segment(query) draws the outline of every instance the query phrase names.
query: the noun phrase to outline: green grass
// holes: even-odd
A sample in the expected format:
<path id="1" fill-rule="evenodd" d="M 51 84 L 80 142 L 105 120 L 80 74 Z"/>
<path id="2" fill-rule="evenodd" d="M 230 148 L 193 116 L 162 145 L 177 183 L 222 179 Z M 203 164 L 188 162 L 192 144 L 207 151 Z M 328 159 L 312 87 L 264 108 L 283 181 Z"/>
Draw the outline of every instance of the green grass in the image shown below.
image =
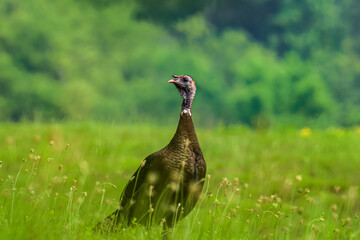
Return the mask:
<path id="1" fill-rule="evenodd" d="M 240 127 L 220 127 L 212 129 L 198 129 L 198 135 L 207 163 L 210 180 L 206 180 L 202 198 L 191 213 L 177 224 L 170 236 L 175 239 L 360 239 L 359 221 L 360 207 L 358 186 L 360 182 L 360 138 L 359 129 L 334 129 L 313 131 L 308 137 L 302 136 L 300 130 L 255 131 Z M 0 207 L 0 239 L 7 239 L 147 239 L 161 239 L 161 227 L 156 226 L 151 229 L 139 226 L 125 229 L 108 236 L 95 234 L 90 230 L 95 224 L 116 209 L 123 187 L 144 158 L 167 144 L 175 131 L 175 127 L 159 127 L 147 125 L 120 125 L 85 123 L 71 124 L 23 124 L 1 123 L 0 128 Z"/>

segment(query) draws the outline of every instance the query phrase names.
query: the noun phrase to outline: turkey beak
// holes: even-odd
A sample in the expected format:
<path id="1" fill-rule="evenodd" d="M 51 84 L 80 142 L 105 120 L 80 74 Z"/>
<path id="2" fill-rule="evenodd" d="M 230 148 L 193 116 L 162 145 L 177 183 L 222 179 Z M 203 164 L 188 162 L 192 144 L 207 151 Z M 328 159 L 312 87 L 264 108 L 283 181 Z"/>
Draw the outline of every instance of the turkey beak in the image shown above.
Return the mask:
<path id="1" fill-rule="evenodd" d="M 167 82 L 169 83 L 174 83 L 174 84 L 178 81 L 176 79 L 172 79 Z"/>

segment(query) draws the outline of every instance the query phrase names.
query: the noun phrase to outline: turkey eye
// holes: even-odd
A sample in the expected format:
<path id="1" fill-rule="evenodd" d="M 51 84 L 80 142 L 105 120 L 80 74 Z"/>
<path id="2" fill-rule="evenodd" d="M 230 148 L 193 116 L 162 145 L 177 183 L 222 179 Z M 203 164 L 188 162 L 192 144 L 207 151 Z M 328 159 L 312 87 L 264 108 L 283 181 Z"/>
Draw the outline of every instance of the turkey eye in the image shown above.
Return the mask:
<path id="1" fill-rule="evenodd" d="M 188 82 L 190 80 L 186 77 L 183 78 L 184 82 Z"/>

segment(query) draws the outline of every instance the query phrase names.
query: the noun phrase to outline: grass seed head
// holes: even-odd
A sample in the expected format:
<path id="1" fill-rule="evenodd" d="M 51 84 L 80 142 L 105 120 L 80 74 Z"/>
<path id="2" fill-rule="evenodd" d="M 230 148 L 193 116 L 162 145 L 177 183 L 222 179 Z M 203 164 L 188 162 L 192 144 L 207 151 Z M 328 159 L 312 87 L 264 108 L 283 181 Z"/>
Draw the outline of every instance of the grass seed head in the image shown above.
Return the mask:
<path id="1" fill-rule="evenodd" d="M 302 180 L 302 175 L 297 175 L 295 178 L 296 182 L 301 182 Z"/>
<path id="2" fill-rule="evenodd" d="M 69 148 L 69 144 L 66 145 L 66 150 L 70 149 Z"/>
<path id="3" fill-rule="evenodd" d="M 157 173 L 153 172 L 149 172 L 147 177 L 147 181 L 151 184 L 156 184 L 158 181 L 159 177 Z"/>
<path id="4" fill-rule="evenodd" d="M 149 195 L 150 197 L 153 196 L 153 192 L 154 186 L 152 185 L 150 185 L 149 190 Z"/>
<path id="5" fill-rule="evenodd" d="M 160 226 L 162 227 L 166 221 L 166 218 L 162 218 L 160 222 Z"/>
<path id="6" fill-rule="evenodd" d="M 179 189 L 179 184 L 177 182 L 173 181 L 170 183 L 170 188 L 173 192 L 177 192 Z"/>
<path id="7" fill-rule="evenodd" d="M 49 143 L 50 146 L 54 145 L 54 141 L 52 139 Z"/>

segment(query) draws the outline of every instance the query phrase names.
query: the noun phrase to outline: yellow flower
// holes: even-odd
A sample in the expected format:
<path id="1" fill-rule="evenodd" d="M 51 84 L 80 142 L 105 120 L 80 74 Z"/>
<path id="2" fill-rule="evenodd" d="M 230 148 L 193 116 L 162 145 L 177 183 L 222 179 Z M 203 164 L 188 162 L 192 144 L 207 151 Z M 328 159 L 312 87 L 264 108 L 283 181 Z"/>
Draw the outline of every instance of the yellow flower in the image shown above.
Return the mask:
<path id="1" fill-rule="evenodd" d="M 312 132 L 310 128 L 309 127 L 305 127 L 301 129 L 300 134 L 301 137 L 309 137 L 310 136 Z"/>
<path id="2" fill-rule="evenodd" d="M 360 126 L 356 126 L 355 128 L 355 132 L 359 134 L 360 134 Z"/>

